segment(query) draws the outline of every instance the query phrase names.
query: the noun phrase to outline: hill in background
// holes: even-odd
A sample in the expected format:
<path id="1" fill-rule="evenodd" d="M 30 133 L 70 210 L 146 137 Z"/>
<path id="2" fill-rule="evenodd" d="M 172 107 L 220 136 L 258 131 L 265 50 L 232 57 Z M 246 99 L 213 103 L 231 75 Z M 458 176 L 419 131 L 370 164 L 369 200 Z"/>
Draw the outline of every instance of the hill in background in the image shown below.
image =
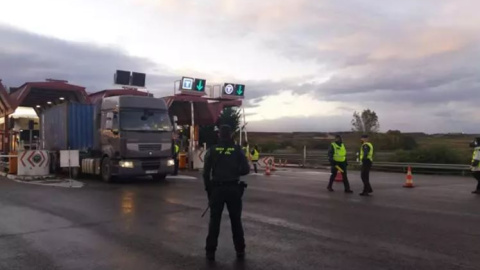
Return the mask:
<path id="1" fill-rule="evenodd" d="M 386 152 L 388 157 L 389 161 L 408 161 L 450 163 L 468 163 L 471 157 L 472 150 L 468 145 L 476 135 L 468 134 L 436 134 L 414 133 L 402 133 L 398 131 L 390 131 L 386 133 L 379 133 L 371 136 L 371 140 L 374 144 L 376 152 Z M 248 140 L 250 145 L 258 145 L 263 153 L 284 152 L 301 153 L 306 145 L 308 152 L 322 152 L 327 150 L 330 144 L 334 139 L 335 134 L 341 134 L 347 149 L 351 154 L 357 152 L 360 146 L 360 134 L 352 132 L 294 132 L 290 133 L 272 132 L 248 132 Z"/>

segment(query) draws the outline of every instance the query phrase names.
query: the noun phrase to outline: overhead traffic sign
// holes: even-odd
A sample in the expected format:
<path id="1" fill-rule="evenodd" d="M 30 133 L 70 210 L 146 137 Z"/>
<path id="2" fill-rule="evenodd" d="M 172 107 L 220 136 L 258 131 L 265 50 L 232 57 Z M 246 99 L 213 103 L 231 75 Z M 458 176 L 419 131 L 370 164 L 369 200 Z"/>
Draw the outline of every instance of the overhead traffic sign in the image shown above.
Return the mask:
<path id="1" fill-rule="evenodd" d="M 193 90 L 194 82 L 195 78 L 183 77 L 181 81 L 181 90 Z"/>
<path id="2" fill-rule="evenodd" d="M 181 81 L 180 82 L 180 90 L 182 94 L 191 95 L 201 96 L 205 95 L 206 84 L 206 80 L 204 79 L 188 77 L 183 77 Z"/>
<path id="3" fill-rule="evenodd" d="M 232 95 L 235 89 L 235 85 L 230 83 L 225 83 L 224 88 L 224 93 L 228 95 Z"/>
<path id="4" fill-rule="evenodd" d="M 200 79 L 196 78 L 194 81 L 194 88 L 193 90 L 200 92 L 205 91 L 206 84 L 206 80 L 204 79 Z"/>
<path id="5" fill-rule="evenodd" d="M 245 85 L 241 84 L 225 83 L 223 89 L 222 93 L 222 97 L 227 98 L 237 99 L 240 98 L 244 98 L 245 89 Z"/>
<path id="6" fill-rule="evenodd" d="M 245 85 L 239 84 L 237 84 L 235 88 L 235 94 L 238 96 L 244 96 L 245 89 Z"/>

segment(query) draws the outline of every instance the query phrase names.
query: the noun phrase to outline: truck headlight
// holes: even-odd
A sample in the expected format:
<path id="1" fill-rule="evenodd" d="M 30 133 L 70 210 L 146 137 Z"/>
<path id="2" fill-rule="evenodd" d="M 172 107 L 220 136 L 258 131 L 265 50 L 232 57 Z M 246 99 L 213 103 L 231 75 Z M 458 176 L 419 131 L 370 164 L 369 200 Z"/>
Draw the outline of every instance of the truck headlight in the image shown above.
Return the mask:
<path id="1" fill-rule="evenodd" d="M 167 162 L 167 166 L 174 166 L 175 165 L 175 161 L 173 159 L 169 159 Z"/>
<path id="2" fill-rule="evenodd" d="M 120 161 L 119 164 L 120 167 L 125 168 L 133 168 L 134 166 L 133 162 L 131 161 Z"/>

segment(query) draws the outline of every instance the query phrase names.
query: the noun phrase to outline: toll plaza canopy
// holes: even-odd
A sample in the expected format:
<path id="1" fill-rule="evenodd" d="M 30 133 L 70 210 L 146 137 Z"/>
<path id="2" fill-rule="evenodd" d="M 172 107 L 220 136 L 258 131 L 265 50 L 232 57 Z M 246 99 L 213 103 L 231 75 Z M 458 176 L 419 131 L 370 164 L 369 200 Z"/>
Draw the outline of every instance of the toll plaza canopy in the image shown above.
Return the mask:
<path id="1" fill-rule="evenodd" d="M 139 96 L 153 96 L 152 94 L 145 92 L 139 91 L 136 89 L 106 89 L 108 90 L 103 90 L 98 92 L 92 93 L 89 96 L 92 103 L 95 103 L 100 100 L 107 97 L 118 96 L 124 95 Z"/>
<path id="2" fill-rule="evenodd" d="M 89 103 L 90 101 L 84 87 L 71 84 L 65 81 L 48 81 L 44 82 L 28 82 L 17 88 L 11 88 L 10 99 L 15 109 L 20 106 L 25 107 L 31 107 L 35 109 L 37 113 L 43 109 L 65 101 L 71 101 L 81 103 Z"/>
<path id="3" fill-rule="evenodd" d="M 14 106 L 11 101 L 9 95 L 0 80 L 0 117 L 13 113 L 15 109 Z"/>
<path id="4" fill-rule="evenodd" d="M 190 125 L 192 122 L 192 116 L 191 105 L 193 102 L 194 110 L 194 121 L 195 125 L 210 125 L 216 123 L 222 111 L 225 107 L 233 107 L 242 105 L 242 100 L 236 100 L 216 99 L 190 95 L 177 95 L 173 96 L 163 97 L 169 108 L 169 114 L 178 116 L 178 125 Z"/>
<path id="5" fill-rule="evenodd" d="M 103 98 L 107 97 L 124 95 L 147 96 L 153 96 L 152 94 L 134 89 L 110 89 L 88 94 L 84 87 L 71 84 L 67 81 L 49 79 L 44 82 L 28 82 L 16 88 L 11 88 L 9 94 L 0 82 L 0 117 L 3 117 L 14 112 L 17 107 L 31 107 L 35 109 L 38 115 L 44 109 L 63 102 L 74 102 L 86 104 L 95 103 Z M 178 94 L 173 96 L 164 97 L 169 109 L 170 114 L 178 116 L 178 124 L 183 125 L 190 125 L 192 122 L 192 116 L 191 105 L 193 102 L 194 110 L 194 123 L 197 125 L 207 125 L 216 123 L 222 110 L 226 107 L 242 106 L 242 101 L 217 98 L 202 97 L 191 95 Z"/>

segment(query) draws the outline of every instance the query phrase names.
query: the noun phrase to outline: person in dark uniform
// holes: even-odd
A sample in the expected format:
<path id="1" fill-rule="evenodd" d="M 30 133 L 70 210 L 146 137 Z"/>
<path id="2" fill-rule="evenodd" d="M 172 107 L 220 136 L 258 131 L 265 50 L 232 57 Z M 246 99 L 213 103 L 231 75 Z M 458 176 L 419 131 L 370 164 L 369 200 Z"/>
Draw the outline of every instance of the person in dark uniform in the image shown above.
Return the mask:
<path id="1" fill-rule="evenodd" d="M 362 193 L 359 194 L 362 196 L 369 196 L 369 194 L 373 192 L 373 190 L 370 184 L 370 180 L 369 177 L 373 162 L 373 145 L 369 142 L 369 138 L 368 135 L 362 135 L 361 138 L 362 145 L 360 151 L 360 157 L 359 157 L 361 164 L 361 178 L 364 185 L 364 189 L 363 189 Z"/>
<path id="2" fill-rule="evenodd" d="M 476 188 L 477 189 L 471 192 L 474 194 L 480 194 L 480 137 L 477 137 L 470 145 L 474 150 L 472 158 L 471 167 L 472 173 L 474 177 L 478 182 Z"/>
<path id="3" fill-rule="evenodd" d="M 247 184 L 239 181 L 241 176 L 247 175 L 250 171 L 250 167 L 245 154 L 242 150 L 240 146 L 234 144 L 232 137 L 232 131 L 229 125 L 222 125 L 219 131 L 219 144 L 210 148 L 206 153 L 203 176 L 206 190 L 209 198 L 210 214 L 210 219 L 208 235 L 206 241 L 206 256 L 208 260 L 215 261 L 215 252 L 217 248 L 222 212 L 226 203 L 231 223 L 234 244 L 238 259 L 243 259 L 245 255 L 245 246 L 244 233 L 241 219 L 242 207 L 242 196 Z"/>
<path id="4" fill-rule="evenodd" d="M 328 157 L 331 167 L 331 174 L 329 183 L 327 189 L 332 192 L 334 191 L 332 187 L 334 181 L 338 171 L 340 169 L 343 177 L 343 181 L 345 190 L 345 193 L 354 193 L 350 188 L 349 182 L 347 176 L 347 165 L 348 165 L 346 157 L 346 149 L 341 136 L 336 134 L 335 141 L 330 146 L 328 153 Z"/>

